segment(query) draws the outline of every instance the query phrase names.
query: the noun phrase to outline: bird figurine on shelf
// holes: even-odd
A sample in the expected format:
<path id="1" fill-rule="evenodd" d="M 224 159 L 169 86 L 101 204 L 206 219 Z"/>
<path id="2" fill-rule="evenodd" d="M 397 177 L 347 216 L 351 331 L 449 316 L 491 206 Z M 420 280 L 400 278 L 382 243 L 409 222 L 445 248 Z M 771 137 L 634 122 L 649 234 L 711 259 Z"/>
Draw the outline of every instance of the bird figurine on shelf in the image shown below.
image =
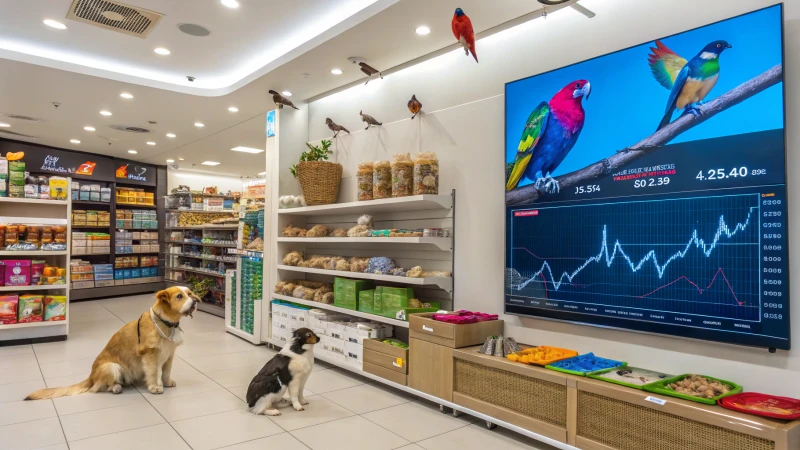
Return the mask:
<path id="1" fill-rule="evenodd" d="M 279 93 L 273 90 L 267 91 L 271 94 L 274 102 L 279 109 L 283 109 L 283 106 L 288 106 L 297 110 L 298 108 L 288 99 Z"/>
<path id="2" fill-rule="evenodd" d="M 475 46 L 475 38 L 473 28 L 471 21 L 461 8 L 456 8 L 451 24 L 453 33 L 455 37 L 464 49 L 467 56 L 471 53 L 477 63 L 478 61 Z"/>
<path id="3" fill-rule="evenodd" d="M 417 115 L 417 114 L 421 112 L 422 104 L 417 99 L 415 95 L 412 95 L 412 97 L 409 101 L 407 105 L 410 112 L 412 112 L 413 116 L 411 117 L 412 121 Z"/>
<path id="4" fill-rule="evenodd" d="M 559 192 L 559 184 L 551 175 L 558 167 L 577 142 L 585 122 L 585 112 L 582 105 L 583 98 L 588 99 L 591 92 L 591 84 L 585 80 L 576 80 L 568 84 L 552 97 L 549 102 L 542 101 L 530 114 L 523 129 L 514 163 L 507 180 L 506 190 L 510 191 L 518 186 L 523 177 L 533 182 L 536 189 L 550 194 Z"/>
<path id="5" fill-rule="evenodd" d="M 350 134 L 349 130 L 348 130 L 344 127 L 333 122 L 331 118 L 326 118 L 326 123 L 328 127 L 331 131 L 334 131 L 334 135 L 333 138 L 336 138 L 341 131 L 345 131 L 346 133 Z"/>
<path id="6" fill-rule="evenodd" d="M 362 109 L 359 114 L 363 122 L 367 123 L 368 124 L 365 130 L 368 130 L 372 125 L 378 126 L 382 125 L 382 123 L 377 121 L 375 118 L 370 115 L 364 114 Z"/>
<path id="7" fill-rule="evenodd" d="M 373 75 L 378 74 L 381 79 L 383 79 L 382 74 L 381 72 L 364 62 L 359 62 L 360 70 L 368 76 L 368 78 L 364 85 L 366 85 L 370 80 Z"/>
<path id="8" fill-rule="evenodd" d="M 702 106 L 706 97 L 717 83 L 720 72 L 719 58 L 722 52 L 733 47 L 729 43 L 723 40 L 717 40 L 706 45 L 695 57 L 688 61 L 677 54 L 660 42 L 656 40 L 656 47 L 652 49 L 648 59 L 651 71 L 658 82 L 663 86 L 671 91 L 664 115 L 657 129 L 660 130 L 671 122 L 673 114 L 676 109 L 681 109 L 696 116 L 703 114 Z"/>

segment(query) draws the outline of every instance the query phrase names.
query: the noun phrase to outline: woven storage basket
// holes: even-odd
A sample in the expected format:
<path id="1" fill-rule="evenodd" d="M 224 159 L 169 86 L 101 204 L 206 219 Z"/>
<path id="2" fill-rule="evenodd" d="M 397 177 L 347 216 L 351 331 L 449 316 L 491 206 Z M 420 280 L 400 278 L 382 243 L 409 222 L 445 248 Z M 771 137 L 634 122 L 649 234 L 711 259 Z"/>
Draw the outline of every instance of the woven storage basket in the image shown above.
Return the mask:
<path id="1" fill-rule="evenodd" d="M 343 170 L 341 164 L 325 161 L 312 161 L 310 162 L 299 162 L 296 169 L 306 203 L 310 206 L 331 204 L 337 201 L 340 184 Z"/>

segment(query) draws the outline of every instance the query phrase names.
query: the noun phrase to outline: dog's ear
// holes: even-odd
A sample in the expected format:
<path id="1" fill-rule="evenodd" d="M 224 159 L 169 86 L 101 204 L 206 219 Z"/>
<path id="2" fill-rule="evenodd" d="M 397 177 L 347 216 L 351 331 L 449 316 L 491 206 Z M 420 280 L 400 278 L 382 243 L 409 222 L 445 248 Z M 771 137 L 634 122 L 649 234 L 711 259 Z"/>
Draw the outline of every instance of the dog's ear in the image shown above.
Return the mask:
<path id="1" fill-rule="evenodd" d="M 156 295 L 157 300 L 158 300 L 164 303 L 168 304 L 170 300 L 170 295 L 168 291 L 166 290 L 160 290 Z"/>

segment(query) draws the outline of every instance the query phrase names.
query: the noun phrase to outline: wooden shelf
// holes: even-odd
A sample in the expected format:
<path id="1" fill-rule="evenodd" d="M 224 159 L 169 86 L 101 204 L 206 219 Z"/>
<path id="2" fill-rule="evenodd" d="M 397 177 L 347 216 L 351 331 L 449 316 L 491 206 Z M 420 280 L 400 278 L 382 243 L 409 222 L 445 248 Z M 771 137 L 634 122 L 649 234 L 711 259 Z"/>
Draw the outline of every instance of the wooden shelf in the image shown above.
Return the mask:
<path id="1" fill-rule="evenodd" d="M 288 271 L 318 274 L 350 278 L 374 280 L 404 284 L 422 286 L 437 286 L 444 290 L 448 291 L 452 290 L 452 277 L 413 278 L 389 275 L 384 275 L 356 272 L 350 272 L 302 267 L 282 265 L 278 265 L 276 269 Z"/>
<path id="2" fill-rule="evenodd" d="M 444 209 L 450 209 L 452 205 L 452 195 L 417 195 L 413 196 L 334 204 L 293 208 L 278 209 L 278 214 L 285 215 L 311 216 L 330 215 L 363 214 L 371 214 Z"/>
<path id="3" fill-rule="evenodd" d="M 68 205 L 68 201 L 64 200 L 47 200 L 43 199 L 21 198 L 4 197 L 0 197 L 0 203 L 23 203 L 30 204 L 49 205 L 64 206 Z"/>
<path id="4" fill-rule="evenodd" d="M 408 322 L 368 313 L 352 310 L 318 302 L 299 299 L 292 297 L 274 293 L 269 295 L 273 298 L 316 308 L 339 312 L 348 315 L 372 320 L 376 322 L 386 323 L 403 328 L 408 328 L 409 326 Z"/>
<path id="5" fill-rule="evenodd" d="M 67 255 L 67 250 L 59 251 L 44 251 L 40 250 L 22 251 L 16 251 L 2 250 L 0 252 L 0 256 L 48 256 Z"/>
<path id="6" fill-rule="evenodd" d="M 41 285 L 19 286 L 0 286 L 0 292 L 34 291 L 45 290 L 63 290 L 67 289 L 67 284 L 63 284 L 59 285 Z"/>
<path id="7" fill-rule="evenodd" d="M 301 237 L 279 237 L 276 241 L 280 243 L 333 244 L 405 244 L 428 245 L 435 246 L 442 250 L 451 250 L 452 246 L 452 238 L 432 237 L 329 237 L 311 238 Z"/>

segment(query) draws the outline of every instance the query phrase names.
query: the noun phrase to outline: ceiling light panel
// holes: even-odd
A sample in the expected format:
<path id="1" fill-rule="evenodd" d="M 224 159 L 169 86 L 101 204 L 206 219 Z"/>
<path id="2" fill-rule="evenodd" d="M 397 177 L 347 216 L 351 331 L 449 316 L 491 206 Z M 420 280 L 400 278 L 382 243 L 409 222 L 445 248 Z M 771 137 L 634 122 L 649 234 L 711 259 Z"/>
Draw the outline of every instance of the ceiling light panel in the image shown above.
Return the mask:
<path id="1" fill-rule="evenodd" d="M 265 150 L 260 149 L 241 146 L 237 146 L 237 147 L 231 149 L 232 151 L 255 154 L 264 152 Z"/>
<path id="2" fill-rule="evenodd" d="M 228 112 L 229 111 L 234 113 L 239 111 L 238 107 L 232 106 L 228 108 Z"/>
<path id="3" fill-rule="evenodd" d="M 113 114 L 109 111 L 105 110 L 101 110 L 100 113 L 101 115 L 106 116 L 110 116 Z"/>
<path id="4" fill-rule="evenodd" d="M 63 30 L 67 28 L 64 24 L 55 20 L 49 19 L 44 19 L 43 23 L 48 26 L 55 29 Z"/>
<path id="5" fill-rule="evenodd" d="M 428 35 L 431 31 L 429 27 L 423 25 L 416 28 L 415 31 L 418 35 Z"/>
<path id="6" fill-rule="evenodd" d="M 331 70 L 331 73 L 335 75 L 340 75 L 344 72 L 342 70 L 338 68 L 335 68 Z"/>
<path id="7" fill-rule="evenodd" d="M 160 55 L 164 55 L 165 56 L 170 54 L 171 53 L 170 50 L 167 49 L 163 47 L 159 47 L 154 49 L 154 52 Z"/>
<path id="8" fill-rule="evenodd" d="M 166 137 L 170 138 L 174 138 L 177 136 L 173 133 L 168 133 L 167 132 Z"/>
<path id="9" fill-rule="evenodd" d="M 203 123 L 199 122 L 195 122 L 194 125 L 196 127 L 201 128 L 205 126 Z"/>
<path id="10" fill-rule="evenodd" d="M 285 91 L 282 91 L 282 95 L 287 97 L 291 97 L 293 93 L 287 90 L 283 90 Z"/>
<path id="11" fill-rule="evenodd" d="M 129 93 L 125 92 L 124 92 L 120 94 L 120 97 L 124 99 L 133 99 L 133 95 Z"/>
<path id="12" fill-rule="evenodd" d="M 200 164 L 204 165 L 211 166 L 216 166 L 221 164 L 220 162 L 210 161 L 205 161 Z"/>
<path id="13" fill-rule="evenodd" d="M 85 129 L 83 130 L 87 131 L 92 132 L 96 131 L 95 127 L 87 126 L 83 128 Z"/>
<path id="14" fill-rule="evenodd" d="M 229 8 L 230 8 L 234 9 L 239 7 L 240 6 L 238 1 L 236 0 L 221 0 L 221 4 Z"/>
<path id="15" fill-rule="evenodd" d="M 127 153 L 131 154 L 135 154 L 139 153 L 135 150 L 132 149 L 127 151 L 129 152 Z"/>

